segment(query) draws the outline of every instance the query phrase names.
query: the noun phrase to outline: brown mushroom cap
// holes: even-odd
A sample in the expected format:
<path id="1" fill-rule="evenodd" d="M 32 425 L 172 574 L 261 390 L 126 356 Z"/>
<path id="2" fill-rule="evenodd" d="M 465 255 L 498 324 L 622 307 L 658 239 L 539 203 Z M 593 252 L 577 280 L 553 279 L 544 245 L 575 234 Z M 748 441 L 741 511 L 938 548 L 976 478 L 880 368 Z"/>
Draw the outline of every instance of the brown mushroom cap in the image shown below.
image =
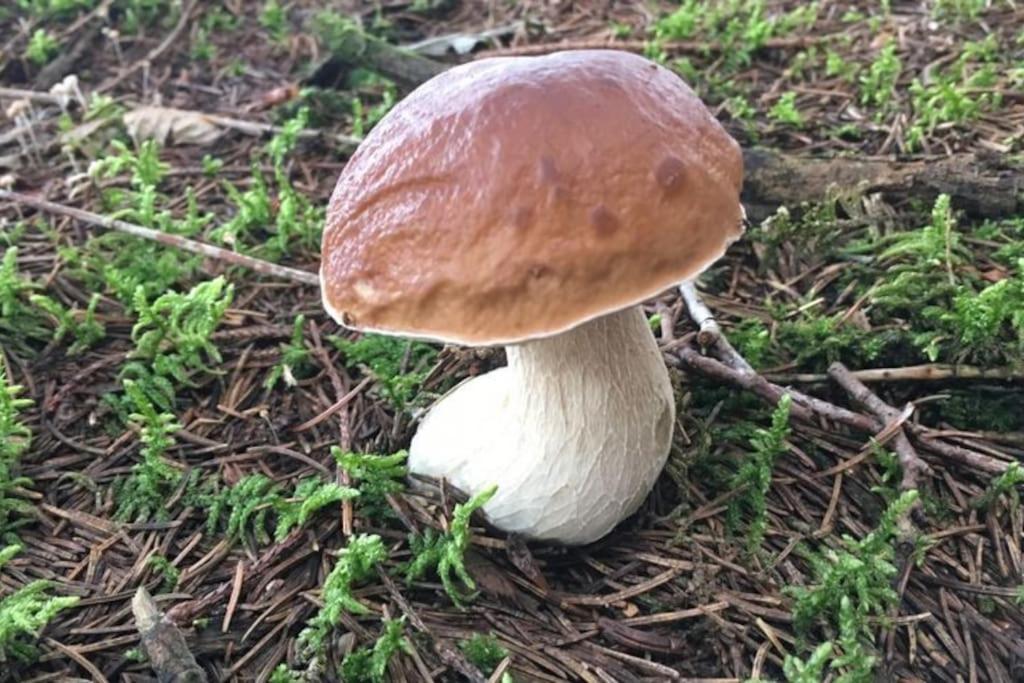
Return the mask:
<path id="1" fill-rule="evenodd" d="M 741 235 L 742 158 L 739 147 L 686 84 L 672 72 L 642 57 L 612 50 L 586 50 L 541 56 L 484 59 L 453 68 L 425 83 L 398 104 L 374 128 L 345 167 L 330 200 L 322 246 L 321 283 L 324 306 L 335 319 L 350 328 L 473 345 L 504 344 L 557 334 L 588 320 L 633 305 L 701 272 Z"/>

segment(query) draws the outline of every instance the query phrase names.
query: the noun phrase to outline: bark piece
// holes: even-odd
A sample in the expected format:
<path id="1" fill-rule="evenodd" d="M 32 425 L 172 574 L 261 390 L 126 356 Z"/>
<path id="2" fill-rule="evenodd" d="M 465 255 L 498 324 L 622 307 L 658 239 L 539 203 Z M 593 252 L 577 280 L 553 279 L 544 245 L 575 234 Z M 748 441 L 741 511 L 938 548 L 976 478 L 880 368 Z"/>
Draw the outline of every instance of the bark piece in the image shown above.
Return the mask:
<path id="1" fill-rule="evenodd" d="M 189 650 L 184 637 L 180 630 L 161 613 L 145 587 L 140 586 L 132 600 L 132 610 L 140 637 L 151 667 L 155 672 L 160 683 L 206 683 L 207 677 Z"/>

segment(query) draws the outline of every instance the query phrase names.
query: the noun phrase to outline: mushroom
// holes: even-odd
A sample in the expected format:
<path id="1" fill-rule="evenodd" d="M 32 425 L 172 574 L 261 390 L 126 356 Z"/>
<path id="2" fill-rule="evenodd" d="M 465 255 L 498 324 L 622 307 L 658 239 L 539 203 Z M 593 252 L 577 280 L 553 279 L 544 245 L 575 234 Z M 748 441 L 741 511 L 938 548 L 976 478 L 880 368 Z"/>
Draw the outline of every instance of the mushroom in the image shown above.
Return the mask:
<path id="1" fill-rule="evenodd" d="M 669 453 L 675 419 L 675 400 L 668 373 L 639 303 L 704 271 L 743 233 L 739 195 L 743 167 L 739 147 L 681 78 L 639 55 L 607 50 L 581 50 L 541 56 L 481 59 L 446 71 L 417 88 L 380 121 L 348 162 L 330 199 L 322 247 L 321 279 L 323 304 L 335 320 L 352 329 L 475 346 L 506 345 L 507 366 L 462 382 L 429 410 L 411 441 L 408 464 L 411 472 L 445 479 L 470 495 L 496 483 L 499 491 L 482 510 L 497 528 L 532 538 L 579 545 L 597 540 L 638 509 L 654 485 Z"/>

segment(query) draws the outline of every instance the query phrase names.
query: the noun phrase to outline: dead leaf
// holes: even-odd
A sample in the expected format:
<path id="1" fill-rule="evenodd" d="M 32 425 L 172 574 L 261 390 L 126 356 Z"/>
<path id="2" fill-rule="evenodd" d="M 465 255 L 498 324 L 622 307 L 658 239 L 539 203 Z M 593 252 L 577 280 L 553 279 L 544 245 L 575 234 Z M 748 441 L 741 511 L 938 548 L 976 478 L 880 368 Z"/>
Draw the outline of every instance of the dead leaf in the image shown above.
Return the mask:
<path id="1" fill-rule="evenodd" d="M 223 134 L 223 130 L 215 124 L 210 117 L 200 112 L 155 106 L 143 106 L 125 114 L 123 119 L 128 132 L 137 143 L 151 138 L 162 144 L 183 144 L 206 145 L 212 144 Z"/>

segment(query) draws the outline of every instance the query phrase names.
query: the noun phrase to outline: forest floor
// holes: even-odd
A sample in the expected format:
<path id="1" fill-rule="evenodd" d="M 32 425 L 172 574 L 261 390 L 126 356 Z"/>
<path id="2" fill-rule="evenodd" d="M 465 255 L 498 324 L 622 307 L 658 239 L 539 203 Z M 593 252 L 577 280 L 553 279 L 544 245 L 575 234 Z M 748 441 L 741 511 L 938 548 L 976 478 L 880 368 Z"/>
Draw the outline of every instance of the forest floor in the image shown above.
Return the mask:
<path id="1" fill-rule="evenodd" d="M 1024 451 L 1024 217 L 941 196 L 844 186 L 811 202 L 768 207 L 698 286 L 725 335 L 757 372 L 747 371 L 707 328 L 701 338 L 678 292 L 667 292 L 646 306 L 677 390 L 679 414 L 671 462 L 643 509 L 598 544 L 575 549 L 520 541 L 489 529 L 443 487 L 407 487 L 399 457 L 424 409 L 457 381 L 502 364 L 502 354 L 349 333 L 324 314 L 316 287 L 267 276 L 0 198 L 0 681 L 146 680 L 189 662 L 182 651 L 169 662 L 142 646 L 130 603 L 141 585 L 180 628 L 188 650 L 211 680 L 563 680 L 1024 681 L 1024 517 L 1018 497 Z M 847 160 L 995 159 L 1019 179 L 1024 141 L 1024 10 L 1001 0 L 913 2 L 582 2 L 64 0 L 12 0 L 0 8 L 0 188 L 222 246 L 315 273 L 324 207 L 348 153 L 411 84 L 365 68 L 323 61 L 352 38 L 352 26 L 445 63 L 590 45 L 636 50 L 680 72 L 742 145 Z M 465 565 L 477 588 L 439 576 L 457 564 L 466 538 Z"/>

